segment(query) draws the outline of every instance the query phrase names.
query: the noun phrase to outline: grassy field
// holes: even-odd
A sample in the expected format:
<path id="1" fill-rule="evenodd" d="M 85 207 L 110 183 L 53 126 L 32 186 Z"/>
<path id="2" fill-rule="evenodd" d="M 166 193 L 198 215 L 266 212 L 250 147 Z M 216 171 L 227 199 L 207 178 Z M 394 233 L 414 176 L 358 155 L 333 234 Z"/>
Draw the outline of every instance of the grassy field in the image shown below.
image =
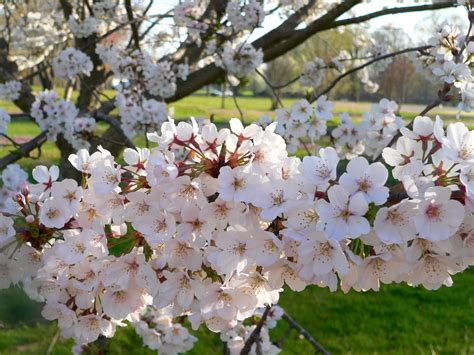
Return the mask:
<path id="1" fill-rule="evenodd" d="M 191 116 L 208 118 L 213 117 L 216 123 L 225 124 L 231 117 L 241 117 L 231 97 L 225 99 L 224 108 L 221 108 L 222 98 L 200 95 L 193 95 L 169 105 L 175 111 L 174 116 L 180 119 L 187 118 Z M 271 98 L 243 96 L 236 99 L 243 113 L 244 121 L 248 123 L 257 119 L 264 114 L 274 117 L 274 112 L 270 110 Z M 16 118 L 9 126 L 8 132 L 11 137 L 31 138 L 40 133 L 39 128 L 27 118 Z M 336 101 L 335 106 L 335 121 L 328 124 L 334 124 L 338 121 L 337 114 L 346 112 L 356 119 L 360 119 L 363 112 L 369 111 L 372 103 L 364 102 L 352 102 Z M 53 143 L 46 143 L 42 148 L 41 160 L 23 159 L 22 163 L 27 169 L 39 163 L 50 164 L 59 160 L 59 152 Z M 434 117 L 439 114 L 446 123 L 455 120 L 457 110 L 452 107 L 441 107 L 431 111 L 429 116 Z M 408 104 L 401 106 L 400 115 L 406 120 L 410 120 L 423 110 L 423 105 Z M 11 103 L 0 100 L 0 107 L 11 113 L 19 113 L 18 109 Z M 462 115 L 463 120 L 471 127 L 474 123 L 474 113 Z M 0 146 L 0 158 L 13 148 L 10 146 Z M 283 104 L 288 107 L 297 99 L 284 99 Z M 144 140 L 142 136 L 134 141 L 139 146 L 144 146 Z M 106 124 L 99 124 L 99 129 L 106 130 Z M 107 92 L 107 96 L 113 96 L 113 92 Z M 73 99 L 78 94 L 74 93 Z"/>
<path id="2" fill-rule="evenodd" d="M 456 276 L 454 286 L 450 288 L 444 288 L 434 292 L 402 285 L 393 285 L 383 286 L 380 292 L 357 293 L 352 291 L 346 295 L 340 292 L 332 293 L 327 290 L 312 286 L 300 293 L 286 291 L 282 294 L 280 304 L 323 345 L 332 353 L 337 354 L 472 354 L 474 350 L 474 296 L 472 292 L 474 272 Z M 44 354 L 50 345 L 57 329 L 54 324 L 42 321 L 39 313 L 40 305 L 31 303 L 17 288 L 0 292 L 0 319 L 4 322 L 0 331 L 0 354 Z M 154 354 L 140 347 L 139 339 L 131 328 L 118 329 L 117 335 L 109 343 L 111 354 Z M 195 333 L 199 339 L 191 354 L 215 354 L 222 353 L 222 345 L 217 336 L 206 331 L 202 328 Z M 284 343 L 283 354 L 312 354 L 313 350 L 309 343 L 299 338 L 295 332 Z M 57 340 L 53 354 L 69 354 L 71 341 Z M 273 332 L 273 339 L 278 340 L 286 330 L 285 321 L 280 321 L 279 325 Z"/>
<path id="3" fill-rule="evenodd" d="M 300 293 L 287 291 L 282 294 L 280 304 L 324 346 L 334 354 L 474 354 L 474 296 L 473 291 L 474 271 L 454 276 L 454 286 L 433 292 L 404 285 L 385 285 L 379 293 L 369 292 L 364 294 L 351 292 L 347 296 L 340 292 L 332 293 L 327 290 L 312 286 Z M 57 331 L 56 324 L 43 321 L 40 314 L 41 305 L 31 301 L 17 288 L 0 291 L 0 354 L 45 354 Z M 226 99 L 225 108 L 221 109 L 221 98 L 198 96 L 192 96 L 173 104 L 177 117 L 208 117 L 212 114 L 217 121 L 240 116 L 230 97 Z M 132 328 L 119 329 L 117 336 L 109 344 L 111 354 L 151 354 L 155 353 L 141 347 L 141 343 Z M 238 99 L 247 123 L 263 114 L 269 114 L 270 100 L 266 98 L 243 97 Z M 217 336 L 201 328 L 196 334 L 199 339 L 192 354 L 222 354 L 222 344 Z M 309 344 L 293 333 L 284 344 L 283 354 L 310 354 L 314 351 Z M 15 120 L 9 127 L 10 136 L 32 137 L 39 133 L 38 128 L 28 120 Z M 26 169 L 43 161 L 48 165 L 58 160 L 58 152 L 53 144 L 47 143 L 43 148 L 40 162 L 25 158 L 21 163 Z M 371 107 L 369 103 L 336 102 L 336 112 L 348 112 L 356 118 Z M 59 339 L 53 349 L 52 354 L 69 354 L 72 342 Z M 424 107 L 415 105 L 402 106 L 401 115 L 407 119 L 414 117 Z M 455 118 L 456 109 L 444 107 L 432 112 L 440 114 L 443 119 L 451 120 Z M 286 323 L 282 320 L 273 333 L 273 339 L 278 340 L 286 330 Z M 0 106 L 14 113 L 14 108 L 1 101 Z M 474 115 L 465 115 L 468 125 L 474 119 Z M 0 157 L 8 151 L 7 147 L 0 147 Z M 285 104 L 291 104 L 292 100 L 285 100 Z"/>

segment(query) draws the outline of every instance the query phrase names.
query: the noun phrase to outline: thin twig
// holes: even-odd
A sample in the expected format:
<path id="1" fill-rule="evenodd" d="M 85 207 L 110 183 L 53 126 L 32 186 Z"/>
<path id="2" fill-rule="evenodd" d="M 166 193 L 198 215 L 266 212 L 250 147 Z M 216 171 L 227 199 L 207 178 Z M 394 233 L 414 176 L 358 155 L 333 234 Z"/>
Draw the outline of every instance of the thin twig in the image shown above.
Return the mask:
<path id="1" fill-rule="evenodd" d="M 431 110 L 436 107 L 440 105 L 443 101 L 441 97 L 439 97 L 434 101 L 426 106 L 416 117 L 412 119 L 408 125 L 407 124 L 406 128 L 411 129 L 413 125 L 414 119 L 419 116 L 423 116 L 425 115 Z M 388 144 L 387 143 L 387 147 L 391 147 L 398 139 L 401 135 L 401 131 L 399 130 L 392 138 Z M 381 153 L 374 159 L 374 163 L 380 161 L 382 157 L 382 153 Z"/>
<path id="2" fill-rule="evenodd" d="M 60 335 L 60 329 L 57 329 L 57 330 L 54 336 L 53 337 L 51 342 L 47 350 L 46 354 L 48 355 L 52 354 L 54 347 L 58 340 Z"/>
<path id="3" fill-rule="evenodd" d="M 299 324 L 290 316 L 285 312 L 282 317 L 282 318 L 286 320 L 290 326 L 296 330 L 305 338 L 311 343 L 316 350 L 317 353 L 321 353 L 325 355 L 329 355 L 329 352 L 314 339 L 309 332 L 305 329 Z"/>
<path id="4" fill-rule="evenodd" d="M 235 105 L 239 112 L 240 118 L 243 124 L 244 124 L 244 119 L 243 112 L 239 105 L 235 94 L 233 90 L 232 91 L 232 97 Z M 230 81 L 226 75 L 226 80 L 230 87 L 232 87 Z M 224 91 L 223 95 L 225 95 L 225 89 L 224 87 Z"/>
<path id="5" fill-rule="evenodd" d="M 1 133 L 0 132 L 0 136 L 3 137 L 9 141 L 13 146 L 17 148 L 21 146 L 21 145 L 14 141 L 12 138 L 5 134 Z"/>
<path id="6" fill-rule="evenodd" d="M 250 353 L 252 346 L 258 339 L 260 335 L 261 330 L 271 309 L 271 306 L 267 305 L 265 310 L 259 322 L 245 343 L 245 344 L 240 353 L 240 355 L 247 355 Z"/>
<path id="7" fill-rule="evenodd" d="M 315 101 L 320 97 L 329 93 L 337 84 L 341 80 L 351 74 L 371 65 L 376 62 L 382 60 L 402 54 L 415 51 L 420 51 L 427 50 L 433 46 L 428 45 L 416 47 L 408 48 L 394 52 L 379 56 L 359 66 L 350 69 L 337 77 L 331 82 L 327 88 L 322 91 L 317 95 L 313 95 L 312 99 L 310 101 L 311 103 Z"/>
<path id="8" fill-rule="evenodd" d="M 279 95 L 277 87 L 272 84 L 266 76 L 257 69 L 255 70 L 258 75 L 262 77 L 262 78 L 265 82 L 270 88 L 271 89 L 273 94 L 277 100 L 278 104 L 282 107 L 284 107 L 283 103 Z"/>
<path id="9" fill-rule="evenodd" d="M 299 139 L 299 140 L 302 144 L 306 151 L 309 157 L 310 156 L 312 155 L 310 150 L 306 143 L 302 140 L 302 138 Z"/>
<path id="10" fill-rule="evenodd" d="M 448 94 L 452 87 L 452 84 L 445 83 L 443 89 L 438 92 L 438 98 L 428 105 L 422 110 L 418 116 L 422 116 L 426 115 L 429 111 L 438 106 L 444 101 L 449 101 L 449 97 Z M 398 139 L 401 135 L 400 129 L 392 138 L 386 147 L 391 147 Z M 456 63 L 462 58 L 462 53 L 467 45 L 465 40 L 459 52 L 456 56 Z M 472 29 L 472 22 L 470 21 L 469 27 L 466 35 L 466 39 L 470 39 L 470 33 Z M 414 121 L 417 116 L 410 121 L 410 123 L 406 126 L 409 130 L 412 128 Z M 375 159 L 374 161 L 380 161 L 382 157 L 382 153 L 380 153 Z"/>

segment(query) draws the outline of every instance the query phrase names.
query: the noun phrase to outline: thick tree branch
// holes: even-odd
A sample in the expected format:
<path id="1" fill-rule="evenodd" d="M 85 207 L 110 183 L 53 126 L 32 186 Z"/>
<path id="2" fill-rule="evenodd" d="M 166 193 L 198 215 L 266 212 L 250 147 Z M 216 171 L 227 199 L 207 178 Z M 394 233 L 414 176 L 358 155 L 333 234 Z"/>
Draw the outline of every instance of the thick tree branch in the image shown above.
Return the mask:
<path id="1" fill-rule="evenodd" d="M 413 6 L 389 8 L 378 11 L 364 15 L 336 21 L 327 29 L 343 26 L 361 23 L 376 18 L 383 16 L 390 15 L 405 13 L 421 11 L 426 11 L 443 9 L 453 7 L 455 1 L 444 1 L 431 4 Z"/>
<path id="2" fill-rule="evenodd" d="M 133 10 L 131 2 L 131 0 L 125 0 L 125 7 L 127 15 L 128 21 L 129 21 L 132 32 L 132 38 L 135 44 L 134 45 L 135 49 L 141 50 L 140 49 L 140 37 L 139 35 L 137 23 L 134 18 Z"/>
<path id="3" fill-rule="evenodd" d="M 105 122 L 107 123 L 116 130 L 118 134 L 120 134 L 123 141 L 123 144 L 128 147 L 133 149 L 136 147 L 134 143 L 125 135 L 120 125 L 120 122 L 112 117 L 111 117 L 100 111 L 97 111 L 93 116 L 96 120 Z M 108 135 L 104 134 L 104 139 L 106 139 Z"/>
<path id="4" fill-rule="evenodd" d="M 175 62 L 180 63 L 186 61 L 190 64 L 196 63 L 200 58 L 201 54 L 206 47 L 203 45 L 199 45 L 192 38 L 188 38 L 176 51 L 173 56 Z M 218 25 L 224 16 L 228 0 L 211 0 L 206 9 L 199 20 L 202 22 L 210 22 Z M 202 43 L 211 38 L 215 31 L 216 27 L 211 25 L 205 32 L 200 34 Z"/>
<path id="5" fill-rule="evenodd" d="M 41 147 L 41 145 L 47 141 L 47 137 L 46 132 L 43 132 L 28 142 L 23 144 L 19 147 L 13 152 L 1 158 L 0 159 L 0 171 L 10 164 L 14 163 L 20 159 L 29 156 L 32 151 Z"/>
<path id="6" fill-rule="evenodd" d="M 8 55 L 9 49 L 8 42 L 4 38 L 0 38 L 0 83 L 12 80 L 16 80 L 16 76 L 18 72 L 18 68 L 16 64 L 8 59 Z M 20 92 L 20 97 L 14 101 L 15 105 L 20 108 L 24 112 L 29 112 L 33 103 L 35 99 L 30 88 L 27 84 L 23 83 Z"/>
<path id="7" fill-rule="evenodd" d="M 265 45 L 260 48 L 264 48 L 264 61 L 267 62 L 282 55 L 301 44 L 313 35 L 324 30 L 333 24 L 336 19 L 347 12 L 362 1 L 360 0 L 347 0 L 335 6 L 303 29 L 289 32 L 284 37 L 285 41 L 276 45 L 270 46 Z"/>
<path id="8" fill-rule="evenodd" d="M 278 43 L 290 37 L 294 31 L 297 26 L 310 14 L 312 8 L 316 5 L 317 1 L 315 0 L 310 0 L 307 4 L 288 17 L 285 21 L 276 28 L 270 31 L 252 43 L 253 47 L 265 50 L 274 46 Z M 355 1 L 359 2 L 362 0 L 356 0 Z M 355 0 L 349 0 L 350 2 Z"/>
<path id="9" fill-rule="evenodd" d="M 315 34 L 330 29 L 346 25 L 360 23 L 375 18 L 391 14 L 425 11 L 441 9 L 454 6 L 452 2 L 447 2 L 425 5 L 392 8 L 379 11 L 363 16 L 350 18 L 342 20 L 336 20 L 357 4 L 362 0 L 347 0 L 331 9 L 324 15 L 314 21 L 303 29 L 295 29 L 308 12 L 311 6 L 314 6 L 315 1 L 311 1 L 299 11 L 292 15 L 278 27 L 259 38 L 252 43 L 253 47 L 262 49 L 264 53 L 264 62 L 270 61 L 284 54 L 293 49 Z M 210 64 L 202 68 L 191 73 L 185 82 L 181 81 L 178 82 L 178 88 L 174 96 L 167 99 L 166 102 L 173 102 L 187 96 L 218 79 L 223 79 L 225 72 L 214 64 Z"/>

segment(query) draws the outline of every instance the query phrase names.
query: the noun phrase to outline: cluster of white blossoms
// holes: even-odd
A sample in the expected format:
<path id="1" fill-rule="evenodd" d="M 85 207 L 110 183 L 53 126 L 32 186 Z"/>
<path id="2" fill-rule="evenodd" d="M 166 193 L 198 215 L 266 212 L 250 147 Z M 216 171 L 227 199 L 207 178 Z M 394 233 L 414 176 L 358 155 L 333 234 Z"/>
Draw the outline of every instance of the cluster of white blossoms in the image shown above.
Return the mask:
<path id="1" fill-rule="evenodd" d="M 313 144 L 327 133 L 327 121 L 331 120 L 333 116 L 333 111 L 334 104 L 326 99 L 328 98 L 323 95 L 317 99 L 312 106 L 307 100 L 301 100 L 293 104 L 290 109 L 282 108 L 276 110 L 276 121 L 278 122 L 277 133 L 284 137 L 287 145 L 287 149 L 290 153 L 294 153 L 302 144 L 307 143 Z"/>
<path id="2" fill-rule="evenodd" d="M 321 84 L 324 77 L 326 73 L 326 69 L 327 67 L 324 61 L 320 58 L 317 57 L 312 60 L 304 63 L 304 68 L 300 78 L 300 83 L 305 86 L 309 86 L 313 88 L 318 88 Z"/>
<path id="3" fill-rule="evenodd" d="M 13 101 L 17 100 L 20 96 L 21 86 L 21 82 L 15 80 L 11 80 L 3 83 L 0 83 L 0 99 L 7 101 Z"/>
<path id="4" fill-rule="evenodd" d="M 70 47 L 63 50 L 53 61 L 53 68 L 55 76 L 59 78 L 67 80 L 71 80 L 75 79 L 79 75 L 84 75 L 89 76 L 91 71 L 93 70 L 93 64 L 90 58 L 84 53 L 79 50 Z"/>
<path id="5" fill-rule="evenodd" d="M 69 137 L 73 135 L 73 123 L 79 112 L 73 103 L 70 102 L 63 99 L 58 99 L 58 95 L 56 91 L 46 90 L 39 93 L 36 97 L 35 101 L 32 106 L 31 114 L 42 131 L 47 131 L 48 139 L 52 141 L 56 141 L 57 135 L 62 134 Z"/>
<path id="6" fill-rule="evenodd" d="M 284 313 L 283 309 L 276 305 L 269 310 L 269 311 L 263 323 L 259 336 L 259 341 L 253 344 L 250 350 L 250 354 L 256 354 L 260 353 L 270 355 L 279 353 L 282 350 L 270 341 L 269 329 L 276 327 L 277 323 L 282 317 Z M 240 321 L 235 327 L 230 330 L 221 333 L 220 339 L 225 342 L 231 355 L 236 355 L 240 354 L 246 342 L 256 327 L 256 325 L 245 325 Z M 257 309 L 254 314 L 261 318 L 265 310 L 261 309 Z"/>
<path id="7" fill-rule="evenodd" d="M 74 104 L 63 99 L 58 99 L 58 94 L 54 91 L 45 90 L 39 93 L 36 97 L 35 101 L 32 106 L 31 115 L 35 120 L 41 130 L 46 132 L 48 140 L 55 142 L 60 133 L 75 149 L 90 148 L 90 139 L 93 135 L 96 127 L 96 122 L 94 118 L 90 117 L 78 117 L 79 111 Z"/>
<path id="8" fill-rule="evenodd" d="M 177 87 L 176 83 L 178 78 L 186 81 L 188 70 L 187 64 L 181 64 L 176 67 L 176 73 L 173 69 L 174 65 L 169 61 L 161 61 L 154 63 L 148 60 L 143 63 L 143 75 L 145 79 L 145 88 L 152 94 L 164 98 L 172 97 L 176 91 Z"/>
<path id="9" fill-rule="evenodd" d="M 363 113 L 363 119 L 359 125 L 359 130 L 366 132 L 363 138 L 364 150 L 364 154 L 373 158 L 377 157 L 404 125 L 403 119 L 399 116 L 396 115 L 398 108 L 397 102 L 382 98 L 379 103 L 372 105 L 371 110 Z"/>
<path id="10" fill-rule="evenodd" d="M 135 50 L 130 53 L 128 53 L 123 49 L 117 45 L 113 44 L 98 44 L 95 50 L 104 64 L 109 65 L 116 78 L 130 82 L 138 80 L 138 74 L 141 70 L 141 64 L 143 60 L 143 54 L 139 51 Z"/>
<path id="11" fill-rule="evenodd" d="M 255 0 L 249 0 L 248 3 L 241 4 L 241 1 L 237 0 L 233 0 L 227 4 L 226 11 L 227 16 L 231 24 L 236 32 L 241 32 L 246 30 L 251 31 L 258 27 L 262 25 L 265 16 L 265 12 L 262 3 Z"/>
<path id="12" fill-rule="evenodd" d="M 436 32 L 429 42 L 432 47 L 430 50 L 430 55 L 421 57 L 425 64 L 431 71 L 445 86 L 444 90 L 446 95 L 454 95 L 459 96 L 459 111 L 463 111 L 470 112 L 474 107 L 474 78 L 471 71 L 471 68 L 474 62 L 474 42 L 471 41 L 472 37 L 467 37 L 461 33 L 460 29 L 456 26 L 445 25 Z M 469 1 L 465 6 L 470 6 Z"/>
<path id="13" fill-rule="evenodd" d="M 170 307 L 160 309 L 155 307 L 149 306 L 145 310 L 140 316 L 139 320 L 131 323 L 138 335 L 140 335 L 145 345 L 152 350 L 158 350 L 159 353 L 166 354 L 173 354 L 184 353 L 191 350 L 197 339 L 189 333 L 188 329 L 179 323 L 175 321 Z"/>
<path id="14" fill-rule="evenodd" d="M 233 118 L 226 129 L 207 122 L 174 122 L 162 100 L 175 96 L 179 80 L 186 80 L 189 70 L 185 57 L 177 65 L 163 57 L 113 44 L 98 44 L 95 50 L 103 62 L 122 83 L 115 100 L 123 131 L 129 139 L 145 133 L 154 148 L 127 148 L 121 158 L 100 147 L 95 153 L 88 153 L 97 122 L 51 90 L 38 93 L 30 114 L 53 142 L 60 134 L 79 151 L 68 158 L 83 180 L 59 179 L 59 168 L 39 166 L 31 171 L 35 183 L 27 183 L 28 174 L 15 164 L 8 165 L 0 177 L 0 289 L 19 284 L 31 298 L 45 303 L 42 312 L 45 319 L 57 321 L 63 336 L 76 340 L 75 352 L 83 352 L 100 337 L 113 337 L 117 327 L 132 325 L 150 349 L 172 354 L 190 351 L 196 339 L 184 325 L 186 320 L 195 331 L 202 325 L 219 334 L 231 354 L 239 354 L 262 319 L 266 319 L 250 353 L 276 354 L 281 350 L 270 341 L 269 331 L 284 314 L 277 304 L 283 288 L 298 292 L 310 284 L 344 292 L 378 290 L 381 284 L 400 283 L 434 289 L 453 284 L 450 276 L 474 265 L 474 133 L 463 122 L 451 123 L 445 128 L 440 118 L 418 117 L 407 128 L 396 114 L 397 103 L 383 98 L 357 123 L 344 113 L 328 138 L 327 122 L 333 118 L 334 104 L 323 95 L 311 103 L 304 99 L 276 111 L 276 122 L 267 116 L 248 126 Z M 205 20 L 203 2 L 185 0 L 172 11 L 177 27 L 186 27 L 186 41 L 194 41 L 200 49 L 201 36 L 205 31 L 209 38 L 205 52 L 229 75 L 240 78 L 250 74 L 263 62 L 263 52 L 246 42 L 230 42 L 231 36 L 260 27 L 265 16 L 261 1 L 229 1 L 221 28 Z M 453 26 L 444 26 L 430 42 L 428 66 L 443 83 L 440 100 L 450 98 L 453 90 L 461 96 L 460 111 L 474 109 L 474 87 L 470 67 L 474 62 L 474 42 Z M 94 17 L 69 18 L 69 27 L 76 38 L 84 38 L 98 32 L 102 19 L 116 19 L 118 2 L 106 0 L 93 3 Z M 94 70 L 90 57 L 78 50 L 68 47 L 52 62 L 55 76 L 71 81 Z M 318 57 L 305 64 L 300 83 L 318 88 L 330 68 L 344 73 L 348 53 L 341 53 L 326 63 Z M 373 39 L 355 57 L 354 66 L 387 53 L 386 48 Z M 12 81 L 0 84 L 0 99 L 18 100 L 22 83 Z M 359 74 L 368 92 L 377 89 L 365 69 Z M 4 135 L 11 116 L 0 109 L 0 133 Z M 63 32 L 46 18 L 37 30 L 41 34 L 49 28 Z M 304 6 L 305 0 L 284 1 L 281 6 Z M 302 158 L 290 154 L 305 149 L 308 155 Z M 387 61 L 377 63 L 375 73 L 387 66 Z M 50 41 L 30 45 L 50 47 Z M 35 33 L 32 24 L 25 33 Z"/>
<path id="15" fill-rule="evenodd" d="M 52 8 L 46 10 L 46 14 L 43 12 L 28 11 L 20 15 L 19 12 L 15 17 L 14 22 L 11 23 L 11 34 L 10 43 L 17 45 L 21 45 L 20 50 L 14 50 L 11 48 L 10 58 L 15 61 L 20 71 L 31 68 L 45 60 L 45 59 L 54 52 L 58 45 L 66 41 L 67 37 L 66 27 L 63 22 L 61 12 L 58 7 L 53 5 Z M 49 1 L 44 1 L 40 4 L 46 7 Z M 18 9 L 22 8 L 19 5 Z"/>
<path id="16" fill-rule="evenodd" d="M 1 187 L 0 188 L 0 211 L 8 213 L 15 213 L 16 210 L 15 205 L 13 198 L 20 189 L 23 183 L 27 181 L 28 175 L 19 165 L 15 164 L 10 164 L 3 170 L 0 176 Z"/>
<path id="17" fill-rule="evenodd" d="M 365 147 L 365 131 L 360 123 L 355 122 L 347 113 L 339 113 L 340 122 L 331 132 L 331 136 L 334 147 L 340 156 L 348 159 L 363 154 Z"/>
<path id="18" fill-rule="evenodd" d="M 140 92 L 128 89 L 124 89 L 119 91 L 116 97 L 116 103 L 121 119 L 121 126 L 122 130 L 130 139 L 137 135 L 156 130 L 167 120 L 168 116 L 166 104 L 152 99 L 147 99 L 143 98 Z M 140 116 L 140 120 L 136 118 Z"/>
<path id="19" fill-rule="evenodd" d="M 112 45 L 97 45 L 96 51 L 103 62 L 110 66 L 116 77 L 126 82 L 130 85 L 137 86 L 142 90 L 146 89 L 150 94 L 162 98 L 168 98 L 174 95 L 177 90 L 177 79 L 186 80 L 189 70 L 188 64 L 182 64 L 174 65 L 169 61 L 164 60 L 160 61 L 155 61 L 146 53 L 136 50 L 130 52 L 120 49 L 118 46 Z"/>
<path id="20" fill-rule="evenodd" d="M 72 133 L 73 138 L 70 142 L 74 149 L 79 149 L 83 148 L 85 149 L 89 149 L 91 144 L 90 142 L 96 130 L 96 120 L 91 117 L 77 117 L 73 122 L 73 135 Z"/>
<path id="21" fill-rule="evenodd" d="M 6 110 L 0 109 L 0 134 L 6 134 L 7 132 L 7 127 L 11 120 L 11 119 L 10 115 L 5 111 Z"/>
<path id="22" fill-rule="evenodd" d="M 42 314 L 49 320 L 57 320 L 63 335 L 75 339 L 78 345 L 88 344 L 101 336 L 112 337 L 117 327 L 133 321 L 151 347 L 188 349 L 195 340 L 174 319 L 187 316 L 194 330 L 203 324 L 213 332 L 220 332 L 231 348 L 240 349 L 252 330 L 241 324 L 259 309 L 276 304 L 285 285 L 295 292 L 313 284 L 333 290 L 378 290 L 381 283 L 405 282 L 411 285 L 435 289 L 452 283 L 451 275 L 474 264 L 474 133 L 462 123 L 449 124 L 446 131 L 438 118 L 435 124 L 429 117 L 416 117 L 412 129 L 404 128 L 395 146 L 383 149 L 383 159 L 392 169 L 393 181 L 388 181 L 389 172 L 382 162 L 370 163 L 365 157 L 354 157 L 343 170 L 337 151 L 333 147 L 322 148 L 317 156 L 290 157 L 284 139 L 275 132 L 276 121 L 263 128 L 254 124 L 244 127 L 238 119 L 230 119 L 230 128 L 218 129 L 215 125 L 168 121 L 162 124 L 160 133 L 148 134 L 148 140 L 159 144 L 151 149 L 125 149 L 122 166 L 104 148 L 90 155 L 85 149 L 70 157 L 70 162 L 83 176 L 81 184 L 69 179 L 58 181 L 58 168 L 37 167 L 32 174 L 37 183 L 22 187 L 13 200 L 17 208 L 1 217 L 0 242 L 3 246 L 0 261 L 0 286 L 7 287 L 12 283 L 22 283 L 32 297 L 46 301 Z M 295 122 L 331 117 L 331 107 L 323 97 L 315 108 L 304 102 L 297 103 L 289 114 Z M 377 106 L 384 115 L 393 115 L 393 103 L 384 101 Z M 260 346 L 268 346 L 269 354 L 277 351 L 262 332 Z M 148 307 L 157 311 L 147 318 Z"/>
<path id="23" fill-rule="evenodd" d="M 52 141 L 56 141 L 57 135 L 61 133 L 69 135 L 72 135 L 73 129 L 73 122 L 79 112 L 75 105 L 70 102 L 63 99 L 58 99 L 58 95 L 56 91 L 46 90 L 39 93 L 36 97 L 35 101 L 32 106 L 31 114 L 42 131 L 47 131 L 48 139 Z"/>
<path id="24" fill-rule="evenodd" d="M 250 74 L 263 63 L 263 53 L 261 49 L 255 49 L 250 43 L 244 42 L 240 43 L 235 46 L 228 42 L 223 45 L 223 50 L 218 55 L 216 59 L 216 65 L 224 69 L 227 73 L 240 78 Z"/>
<path id="25" fill-rule="evenodd" d="M 82 21 L 73 16 L 71 16 L 68 21 L 68 25 L 71 31 L 76 38 L 86 38 L 99 31 L 100 23 L 95 17 L 89 16 L 85 18 Z"/>
<path id="26" fill-rule="evenodd" d="M 364 154 L 373 158 L 377 157 L 404 125 L 403 119 L 395 114 L 398 106 L 395 102 L 384 98 L 379 103 L 372 105 L 371 110 L 362 114 L 363 120 L 357 124 L 352 120 L 348 114 L 342 113 L 340 116 L 341 123 L 330 132 L 334 141 L 334 145 L 340 156 L 350 159 L 359 155 Z"/>
<path id="27" fill-rule="evenodd" d="M 177 26 L 181 26 L 186 28 L 191 39 L 201 46 L 201 41 L 200 34 L 208 29 L 209 25 L 206 23 L 200 20 L 203 13 L 205 9 L 201 6 L 199 6 L 199 3 L 192 0 L 186 0 L 178 4 L 174 9 L 174 21 Z"/>

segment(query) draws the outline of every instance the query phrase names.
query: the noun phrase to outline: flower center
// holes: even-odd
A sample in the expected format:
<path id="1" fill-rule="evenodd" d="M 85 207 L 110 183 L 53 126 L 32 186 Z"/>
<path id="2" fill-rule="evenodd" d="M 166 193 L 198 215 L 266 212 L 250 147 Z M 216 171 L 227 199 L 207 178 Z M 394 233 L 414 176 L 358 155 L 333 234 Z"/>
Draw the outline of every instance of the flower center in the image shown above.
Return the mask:
<path id="1" fill-rule="evenodd" d="M 233 185 L 234 189 L 240 189 L 244 187 L 245 186 L 245 182 L 244 179 L 240 178 L 234 178 Z"/>
<path id="2" fill-rule="evenodd" d="M 439 206 L 434 204 L 430 203 L 427 208 L 425 212 L 425 214 L 429 219 L 438 220 L 440 219 L 441 214 L 441 210 Z"/>
<path id="3" fill-rule="evenodd" d="M 345 221 L 347 221 L 351 215 L 351 212 L 350 211 L 346 209 L 347 210 L 341 210 L 339 217 L 340 217 Z"/>
<path id="4" fill-rule="evenodd" d="M 359 189 L 364 192 L 366 192 L 370 189 L 371 185 L 370 181 L 368 179 L 364 179 L 360 181 L 359 182 Z"/>
<path id="5" fill-rule="evenodd" d="M 53 219 L 58 217 L 60 214 L 59 210 L 57 209 L 49 209 L 47 213 L 46 214 L 49 219 Z"/>

